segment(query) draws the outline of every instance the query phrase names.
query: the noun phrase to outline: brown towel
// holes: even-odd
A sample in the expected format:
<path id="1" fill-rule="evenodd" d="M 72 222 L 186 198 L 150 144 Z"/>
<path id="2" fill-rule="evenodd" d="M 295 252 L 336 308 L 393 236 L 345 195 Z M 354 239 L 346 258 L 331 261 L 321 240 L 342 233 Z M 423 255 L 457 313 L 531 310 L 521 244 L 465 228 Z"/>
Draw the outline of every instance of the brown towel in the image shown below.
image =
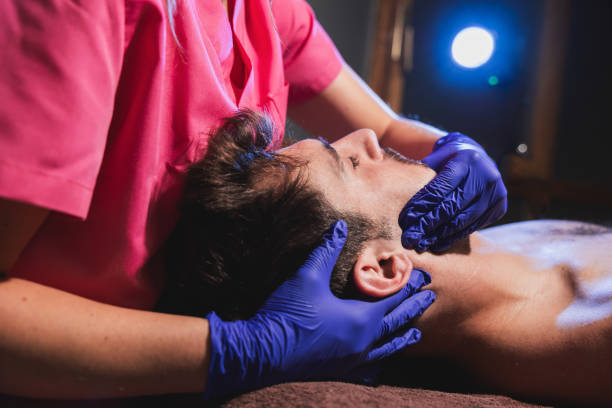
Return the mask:
<path id="1" fill-rule="evenodd" d="M 329 382 L 299 382 L 283 384 L 269 387 L 238 396 L 222 404 L 222 408 L 285 407 L 412 407 L 418 408 L 438 407 L 514 407 L 523 408 L 544 406 L 531 404 L 518 401 L 509 397 L 489 394 L 474 394 L 447 392 L 385 385 L 373 387 L 348 383 L 327 381 Z"/>

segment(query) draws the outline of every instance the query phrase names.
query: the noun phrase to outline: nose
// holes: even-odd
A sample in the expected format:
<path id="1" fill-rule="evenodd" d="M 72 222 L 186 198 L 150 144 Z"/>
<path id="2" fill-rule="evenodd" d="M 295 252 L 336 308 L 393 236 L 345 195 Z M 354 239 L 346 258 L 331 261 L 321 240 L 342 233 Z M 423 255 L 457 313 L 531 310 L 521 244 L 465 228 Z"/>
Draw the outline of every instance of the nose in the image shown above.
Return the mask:
<path id="1" fill-rule="evenodd" d="M 373 160 L 382 160 L 384 156 L 380 148 L 376 134 L 372 129 L 360 129 L 349 134 L 339 140 L 332 145 L 339 151 L 343 151 L 347 154 L 358 154 L 361 156 L 365 155 L 367 157 Z"/>

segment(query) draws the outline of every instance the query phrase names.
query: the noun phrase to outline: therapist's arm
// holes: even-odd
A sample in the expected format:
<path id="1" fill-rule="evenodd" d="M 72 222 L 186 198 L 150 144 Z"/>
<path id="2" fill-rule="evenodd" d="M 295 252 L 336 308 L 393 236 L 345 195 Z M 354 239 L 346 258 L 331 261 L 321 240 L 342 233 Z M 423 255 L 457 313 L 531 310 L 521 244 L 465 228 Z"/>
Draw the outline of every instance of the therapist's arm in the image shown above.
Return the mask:
<path id="1" fill-rule="evenodd" d="M 329 287 L 331 272 L 348 234 L 346 223 L 337 221 L 295 274 L 275 290 L 259 311 L 248 321 L 224 322 L 211 312 L 208 320 L 125 309 L 98 303 L 24 280 L 7 278 L 0 283 L 0 393 L 36 397 L 73 398 L 99 398 L 203 391 L 207 383 L 207 397 L 213 399 L 280 382 L 310 378 L 361 377 L 366 366 L 371 368 L 382 359 L 419 340 L 421 334 L 410 326 L 412 319 L 421 314 L 436 298 L 431 291 L 419 291 L 428 281 L 421 272 L 397 293 L 375 303 L 335 298 Z M 25 221 L 17 225 L 4 215 L 0 216 L 0 233 L 5 238 L 12 233 L 8 226 L 28 225 L 31 229 L 16 231 L 20 237 L 33 236 L 38 227 L 34 221 L 29 222 L 16 204 L 12 214 Z M 8 254 L 5 259 L 17 259 L 19 254 Z M 304 313 L 304 305 L 316 305 Z"/>
<path id="2" fill-rule="evenodd" d="M 373 92 L 365 82 L 345 64 L 340 73 L 332 83 L 321 93 L 303 103 L 289 107 L 288 112 L 292 120 L 314 135 L 322 136 L 331 141 L 335 140 L 357 129 L 364 128 L 373 129 L 378 136 L 381 146 L 390 147 L 411 158 L 421 159 L 431 153 L 436 140 L 447 133 L 420 122 L 399 117 Z"/>
<path id="3" fill-rule="evenodd" d="M 122 308 L 96 302 L 58 290 L 21 279 L 6 277 L 0 279 L 0 393 L 41 398 L 100 398 L 204 391 L 209 363 L 209 329 L 207 319 L 170 315 Z M 6 275 L 48 214 L 48 210 L 0 199 L 0 271 Z"/>

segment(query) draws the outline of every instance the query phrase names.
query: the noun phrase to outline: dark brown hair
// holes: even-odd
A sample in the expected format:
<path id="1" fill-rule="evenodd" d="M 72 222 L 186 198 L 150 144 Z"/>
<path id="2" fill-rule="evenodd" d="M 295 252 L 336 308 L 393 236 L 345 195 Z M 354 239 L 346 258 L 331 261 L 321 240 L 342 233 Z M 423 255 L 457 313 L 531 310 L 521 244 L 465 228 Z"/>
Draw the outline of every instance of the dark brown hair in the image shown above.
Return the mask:
<path id="1" fill-rule="evenodd" d="M 200 316 L 213 309 L 224 319 L 245 319 L 254 314 L 275 288 L 295 272 L 319 243 L 325 230 L 337 219 L 344 219 L 348 225 L 348 239 L 334 270 L 330 286 L 334 294 L 341 297 L 355 296 L 350 275 L 356 258 L 365 240 L 388 236 L 385 226 L 357 214 L 340 212 L 333 208 L 321 193 L 307 184 L 307 162 L 281 153 L 267 151 L 274 131 L 270 121 L 250 111 L 240 111 L 235 116 L 226 119 L 223 125 L 211 135 L 205 156 L 188 169 L 179 222 L 167 244 L 166 259 L 168 282 L 159 308 L 170 312 Z"/>

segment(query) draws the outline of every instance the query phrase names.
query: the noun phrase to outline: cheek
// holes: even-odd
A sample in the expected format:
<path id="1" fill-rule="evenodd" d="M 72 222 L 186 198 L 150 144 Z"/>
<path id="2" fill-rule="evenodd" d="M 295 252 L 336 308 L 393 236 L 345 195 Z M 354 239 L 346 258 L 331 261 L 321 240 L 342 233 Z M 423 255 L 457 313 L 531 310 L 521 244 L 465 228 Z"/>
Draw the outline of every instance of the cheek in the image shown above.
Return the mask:
<path id="1" fill-rule="evenodd" d="M 405 202 L 409 200 L 420 190 L 432 180 L 437 175 L 434 171 L 426 167 L 413 165 L 408 168 L 397 169 L 394 173 L 394 182 L 392 188 L 395 193 Z"/>
<path id="2" fill-rule="evenodd" d="M 399 213 L 410 197 L 406 192 L 406 186 L 397 185 L 391 181 L 378 180 L 364 188 L 357 204 L 363 212 L 369 214 L 377 216 L 383 216 L 389 219 L 393 219 L 397 217 Z"/>
<path id="3" fill-rule="evenodd" d="M 368 189 L 370 193 L 367 201 L 371 210 L 376 211 L 380 214 L 382 213 L 392 219 L 398 216 L 400 212 L 410 199 L 435 176 L 435 172 L 426 168 L 407 168 L 403 165 L 393 167 L 388 171 L 379 173 L 378 175 L 372 175 L 367 179 Z"/>
<path id="4" fill-rule="evenodd" d="M 357 183 L 353 180 L 343 180 L 339 181 L 333 178 L 327 178 L 323 180 L 316 180 L 318 181 L 315 185 L 323 194 L 326 199 L 333 207 L 342 211 L 352 211 L 357 212 L 362 210 L 361 204 L 364 200 L 364 196 L 369 195 L 361 183 Z"/>

